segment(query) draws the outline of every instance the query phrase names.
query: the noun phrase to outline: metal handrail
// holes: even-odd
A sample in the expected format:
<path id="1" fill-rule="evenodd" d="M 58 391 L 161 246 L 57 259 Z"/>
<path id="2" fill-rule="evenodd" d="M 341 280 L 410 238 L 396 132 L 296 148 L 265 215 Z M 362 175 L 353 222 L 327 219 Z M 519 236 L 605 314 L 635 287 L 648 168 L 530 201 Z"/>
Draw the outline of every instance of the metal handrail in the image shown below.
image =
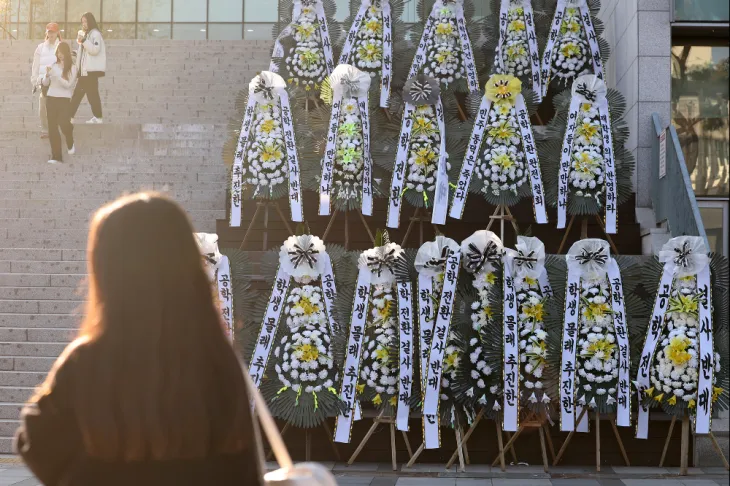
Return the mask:
<path id="1" fill-rule="evenodd" d="M 709 249 L 709 244 L 680 143 L 676 130 L 672 125 L 665 127 L 657 113 L 652 113 L 652 120 L 656 135 L 652 142 L 652 177 L 651 194 L 653 207 L 657 223 L 666 223 L 670 232 L 673 237 L 686 235 L 702 237 Z M 665 169 L 665 174 L 660 178 L 660 138 L 662 134 L 666 134 Z"/>

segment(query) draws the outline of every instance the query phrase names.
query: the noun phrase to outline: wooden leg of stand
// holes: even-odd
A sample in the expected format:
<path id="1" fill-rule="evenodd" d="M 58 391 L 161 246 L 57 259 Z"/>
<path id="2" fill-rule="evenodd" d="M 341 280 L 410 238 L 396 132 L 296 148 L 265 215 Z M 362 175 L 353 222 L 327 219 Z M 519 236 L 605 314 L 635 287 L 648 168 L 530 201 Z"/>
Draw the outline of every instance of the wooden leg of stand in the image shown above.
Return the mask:
<path id="1" fill-rule="evenodd" d="M 586 239 L 588 236 L 588 222 L 587 218 L 583 217 L 582 219 L 581 217 L 581 239 Z"/>
<path id="2" fill-rule="evenodd" d="M 539 431 L 543 463 L 545 473 L 549 473 L 549 468 L 547 454 L 545 437 L 545 433 L 544 429 L 540 426 Z"/>
<path id="3" fill-rule="evenodd" d="M 462 121 L 466 121 L 468 118 L 466 114 L 461 106 L 461 104 L 457 102 L 457 109 L 458 107 L 459 116 Z"/>
<path id="4" fill-rule="evenodd" d="M 486 229 L 488 231 L 490 230 L 493 224 L 496 219 L 499 219 L 498 215 L 500 211 L 501 205 L 498 205 L 490 218 L 490 219 Z"/>
<path id="5" fill-rule="evenodd" d="M 386 108 L 382 108 L 383 111 L 385 115 L 389 122 L 392 121 L 392 117 L 388 109 Z"/>
<path id="6" fill-rule="evenodd" d="M 505 212 L 504 205 L 501 205 L 500 214 L 500 239 L 503 243 L 504 239 L 505 219 Z"/>
<path id="7" fill-rule="evenodd" d="M 689 427 L 690 423 L 688 415 L 684 415 L 682 419 L 681 447 L 680 470 L 680 476 L 686 476 L 688 472 L 688 462 L 689 440 Z"/>
<path id="8" fill-rule="evenodd" d="M 675 425 L 677 419 L 676 415 L 673 415 L 671 420 L 669 429 L 664 445 L 659 465 L 660 468 L 663 467 L 667 452 L 668 448 L 672 435 L 673 429 Z"/>
<path id="9" fill-rule="evenodd" d="M 423 214 L 419 220 L 419 248 L 424 242 L 424 237 L 423 218 Z"/>
<path id="10" fill-rule="evenodd" d="M 627 454 L 622 440 L 619 434 L 615 419 L 611 419 L 610 422 L 621 452 L 626 466 L 630 466 L 630 461 Z"/>
<path id="11" fill-rule="evenodd" d="M 257 203 L 257 207 L 250 223 L 247 229 L 243 239 L 239 247 L 239 251 L 243 249 L 245 245 L 258 216 L 261 207 L 261 203 Z"/>
<path id="12" fill-rule="evenodd" d="M 360 211 L 356 211 L 359 216 L 363 225 L 364 226 L 373 245 L 375 245 L 375 239 L 372 232 L 369 227 L 363 215 Z"/>
<path id="13" fill-rule="evenodd" d="M 509 438 L 507 443 L 505 445 L 503 450 L 502 457 L 506 451 L 510 450 L 513 455 L 513 460 L 516 465 L 517 463 L 517 459 L 516 454 L 514 451 L 513 444 L 523 431 L 524 427 L 520 426 L 517 431 L 514 435 L 507 433 Z M 500 458 L 498 457 L 492 462 L 492 467 L 496 466 L 496 465 Z M 501 434 L 501 423 L 499 427 Z"/>
<path id="14" fill-rule="evenodd" d="M 409 439 L 407 433 L 403 430 L 402 433 L 406 447 L 409 457 L 409 461 L 413 456 L 413 454 Z"/>
<path id="15" fill-rule="evenodd" d="M 389 424 L 390 431 L 391 451 L 392 467 L 393 471 L 397 471 L 396 447 L 396 443 L 395 436 L 396 438 L 395 430 L 395 426 L 394 422 Z"/>
<path id="16" fill-rule="evenodd" d="M 561 253 L 568 239 L 570 232 L 571 229 L 576 217 L 574 214 L 570 219 L 566 228 L 565 231 L 564 235 L 557 252 L 559 254 Z"/>
<path id="17" fill-rule="evenodd" d="M 511 432 L 506 432 L 506 436 L 508 440 L 508 444 L 507 444 L 506 448 L 510 453 L 512 460 L 515 465 L 517 465 L 518 461 L 517 457 L 516 452 L 513 445 L 516 440 L 516 435 L 518 434 L 515 434 L 515 440 L 512 439 L 512 436 Z M 521 432 L 519 428 L 517 432 Z"/>
<path id="18" fill-rule="evenodd" d="M 348 465 L 351 465 L 365 446 L 370 438 L 374 433 L 379 424 L 379 420 L 375 419 L 371 427 L 353 454 L 348 461 Z"/>
<path id="19" fill-rule="evenodd" d="M 461 428 L 456 428 L 455 431 L 456 440 L 457 448 L 459 459 L 459 472 L 465 472 L 465 464 L 463 452 L 463 446 L 462 439 Z"/>
<path id="20" fill-rule="evenodd" d="M 407 463 L 406 467 L 409 468 L 413 465 L 423 451 L 426 445 L 422 443 L 411 458 L 409 462 Z"/>
<path id="21" fill-rule="evenodd" d="M 547 442 L 549 451 L 551 456 L 551 460 L 555 462 L 555 451 L 554 446 L 551 435 L 550 430 L 548 423 L 544 423 L 543 426 L 544 429 Z"/>
<path id="22" fill-rule="evenodd" d="M 322 238 L 323 241 L 326 241 L 328 235 L 332 227 L 336 217 L 338 211 L 335 209 L 332 214 L 329 221 Z"/>
<path id="23" fill-rule="evenodd" d="M 498 458 L 500 464 L 500 468 L 503 473 L 506 469 L 505 465 L 503 441 L 501 424 L 499 419 L 495 420 L 497 435 L 499 453 Z M 492 466 L 493 468 L 495 464 L 493 462 Z"/>
<path id="24" fill-rule="evenodd" d="M 288 219 L 284 214 L 281 208 L 278 203 L 279 202 L 274 202 L 275 209 L 276 209 L 289 234 L 293 236 L 294 232 L 290 224 L 289 223 Z"/>
<path id="25" fill-rule="evenodd" d="M 282 437 L 283 438 L 289 427 L 289 423 L 286 423 L 280 433 Z M 268 461 L 272 459 L 274 454 L 273 450 L 274 449 L 270 450 L 266 457 L 267 462 Z"/>
<path id="26" fill-rule="evenodd" d="M 323 427 L 331 444 L 333 451 L 337 461 L 341 461 L 340 456 L 336 443 L 334 441 L 334 437 L 326 421 L 325 421 L 321 423 Z"/>
<path id="27" fill-rule="evenodd" d="M 554 467 L 558 464 L 564 453 L 570 441 L 575 433 L 575 429 L 568 434 L 568 435 L 561 447 L 553 463 Z M 580 415 L 578 417 L 575 423 L 577 424 L 580 423 L 585 413 L 587 413 L 588 408 L 584 408 Z"/>
<path id="28" fill-rule="evenodd" d="M 462 443 L 465 445 L 477 426 L 484 414 L 483 408 L 476 417 L 474 421 L 462 439 Z M 446 469 L 450 468 L 456 460 L 458 456 L 458 449 L 452 455 L 446 465 Z"/>
<path id="29" fill-rule="evenodd" d="M 506 211 L 508 216 L 511 223 L 516 236 L 520 234 L 519 226 L 518 225 L 509 207 L 505 206 Z"/>
<path id="30" fill-rule="evenodd" d="M 262 251 L 268 251 L 268 235 L 269 213 L 269 205 L 267 202 L 264 207 L 264 228 L 262 238 Z"/>
<path id="31" fill-rule="evenodd" d="M 601 468 L 601 453 L 600 446 L 601 448 L 600 433 L 600 413 L 596 410 L 595 417 L 595 422 L 596 444 L 596 472 L 600 472 Z"/>
<path id="32" fill-rule="evenodd" d="M 709 435 L 709 436 L 714 447 L 716 451 L 720 457 L 723 463 L 726 470 L 730 470 L 730 465 L 724 454 L 713 433 L 711 431 Z"/>
<path id="33" fill-rule="evenodd" d="M 463 429 L 460 429 L 460 433 L 462 434 L 462 446 L 466 465 L 470 465 L 470 459 L 467 444 L 466 438 L 463 433 Z"/>
<path id="34" fill-rule="evenodd" d="M 348 212 L 343 212 L 345 224 L 344 225 L 345 239 L 344 246 L 345 250 L 349 250 L 349 223 Z"/>
<path id="35" fill-rule="evenodd" d="M 595 216 L 607 239 L 614 253 L 614 254 L 618 255 L 619 253 L 617 248 L 613 240 L 610 235 L 606 232 L 605 226 L 600 216 L 596 214 Z"/>
<path id="36" fill-rule="evenodd" d="M 411 217 L 409 224 L 406 230 L 401 246 L 405 247 L 405 245 L 407 241 L 413 226 L 415 223 L 417 216 L 420 214 L 421 208 L 416 208 L 413 217 Z"/>

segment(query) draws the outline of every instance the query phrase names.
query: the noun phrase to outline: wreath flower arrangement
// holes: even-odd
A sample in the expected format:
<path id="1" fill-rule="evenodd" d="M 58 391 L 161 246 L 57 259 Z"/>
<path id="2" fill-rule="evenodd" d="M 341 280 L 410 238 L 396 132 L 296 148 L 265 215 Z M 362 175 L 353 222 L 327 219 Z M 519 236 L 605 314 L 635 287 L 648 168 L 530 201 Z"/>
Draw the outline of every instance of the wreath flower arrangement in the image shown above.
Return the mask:
<path id="1" fill-rule="evenodd" d="M 323 44 L 318 22 L 317 12 L 313 5 L 303 4 L 299 17 L 292 20 L 293 38 L 296 43 L 294 48 L 288 53 L 284 61 L 291 76 L 287 79 L 290 84 L 303 87 L 307 91 L 318 90 L 328 74 L 327 62 L 324 51 Z"/>

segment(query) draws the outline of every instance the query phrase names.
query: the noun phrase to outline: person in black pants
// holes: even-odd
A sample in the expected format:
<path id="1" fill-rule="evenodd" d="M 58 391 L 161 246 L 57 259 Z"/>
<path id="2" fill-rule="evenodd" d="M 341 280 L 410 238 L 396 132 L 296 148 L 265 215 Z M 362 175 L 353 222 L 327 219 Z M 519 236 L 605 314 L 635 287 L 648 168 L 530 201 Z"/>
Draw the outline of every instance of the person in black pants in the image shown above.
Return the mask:
<path id="1" fill-rule="evenodd" d="M 46 103 L 50 142 L 52 154 L 48 162 L 52 164 L 62 162 L 62 153 L 60 129 L 64 134 L 69 154 L 73 155 L 75 151 L 73 128 L 71 122 L 70 101 L 77 78 L 77 70 L 73 63 L 71 50 L 68 44 L 61 42 L 56 49 L 56 63 L 46 68 L 47 72 L 43 82 L 48 88 Z"/>
<path id="2" fill-rule="evenodd" d="M 83 29 L 78 32 L 77 41 L 79 48 L 76 61 L 79 79 L 71 101 L 71 119 L 75 116 L 81 102 L 86 95 L 92 110 L 93 117 L 85 123 L 90 124 L 103 124 L 102 106 L 99 91 L 99 78 L 105 76 L 106 64 L 106 53 L 104 41 L 94 16 L 91 12 L 85 12 L 81 19 Z"/>

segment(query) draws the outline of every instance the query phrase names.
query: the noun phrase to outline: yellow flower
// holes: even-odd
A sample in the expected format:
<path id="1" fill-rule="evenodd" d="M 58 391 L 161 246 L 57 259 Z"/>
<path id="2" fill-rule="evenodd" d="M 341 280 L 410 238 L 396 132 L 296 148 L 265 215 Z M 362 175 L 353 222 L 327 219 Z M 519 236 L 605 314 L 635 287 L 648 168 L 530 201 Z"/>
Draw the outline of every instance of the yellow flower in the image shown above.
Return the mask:
<path id="1" fill-rule="evenodd" d="M 519 32 L 525 30 L 526 26 L 524 21 L 519 19 L 515 19 L 517 20 L 514 20 L 508 24 L 508 30 L 511 31 L 515 31 Z"/>
<path id="2" fill-rule="evenodd" d="M 436 30 L 436 35 L 445 36 L 449 36 L 453 34 L 454 32 L 454 28 L 452 24 L 450 23 L 441 23 L 437 25 Z"/>
<path id="3" fill-rule="evenodd" d="M 606 303 L 592 303 L 584 306 L 582 313 L 586 320 L 594 321 L 607 315 L 612 313 L 610 306 Z"/>
<path id="4" fill-rule="evenodd" d="M 272 161 L 279 160 L 283 158 L 283 154 L 279 145 L 268 143 L 263 148 L 261 154 L 261 158 L 263 162 L 267 162 Z"/>
<path id="5" fill-rule="evenodd" d="M 587 152 L 581 152 L 574 157 L 576 164 L 575 170 L 581 173 L 586 175 L 593 174 L 595 170 L 598 166 L 598 160 L 594 158 Z"/>
<path id="6" fill-rule="evenodd" d="M 268 134 L 272 132 L 275 128 L 275 121 L 272 119 L 267 119 L 261 124 L 260 129 L 263 133 Z"/>
<path id="7" fill-rule="evenodd" d="M 378 19 L 373 18 L 368 21 L 365 25 L 366 30 L 379 36 L 382 32 L 382 25 Z"/>
<path id="8" fill-rule="evenodd" d="M 670 405 L 675 405 L 677 401 L 677 397 L 673 395 L 668 401 L 667 403 Z"/>
<path id="9" fill-rule="evenodd" d="M 397 404 L 397 398 L 398 397 L 394 396 L 389 400 L 390 405 L 392 406 L 396 406 Z"/>
<path id="10" fill-rule="evenodd" d="M 376 360 L 382 364 L 386 364 L 389 359 L 389 353 L 387 349 L 385 348 L 379 348 L 375 351 L 374 355 Z"/>
<path id="11" fill-rule="evenodd" d="M 365 388 L 365 384 L 358 384 L 356 387 L 358 395 L 359 394 L 363 393 Z"/>
<path id="12" fill-rule="evenodd" d="M 302 355 L 299 361 L 306 362 L 310 362 L 315 361 L 319 358 L 319 353 L 318 349 L 310 344 L 304 344 L 300 346 L 295 350 L 302 352 Z"/>
<path id="13" fill-rule="evenodd" d="M 668 312 L 680 312 L 689 314 L 696 317 L 698 316 L 699 300 L 696 296 L 685 296 L 679 293 L 676 298 L 672 297 L 669 300 Z"/>
<path id="14" fill-rule="evenodd" d="M 527 53 L 527 52 L 524 46 L 520 45 L 513 44 L 513 45 L 508 46 L 505 50 L 506 55 L 509 60 L 513 60 L 520 57 L 524 57 Z"/>
<path id="15" fill-rule="evenodd" d="M 373 399 L 373 404 L 378 405 L 382 404 L 382 398 L 380 394 L 377 394 Z"/>
<path id="16" fill-rule="evenodd" d="M 506 171 L 515 165 L 514 161 L 507 153 L 498 155 L 492 159 L 495 164 L 501 168 Z"/>
<path id="17" fill-rule="evenodd" d="M 605 337 L 594 342 L 589 344 L 587 350 L 585 354 L 589 356 L 595 356 L 604 361 L 610 360 L 612 353 L 616 347 L 615 343 L 610 343 Z"/>
<path id="18" fill-rule="evenodd" d="M 311 24 L 307 25 L 300 24 L 296 26 L 296 30 L 297 34 L 298 34 L 306 39 L 310 38 L 314 33 L 315 31 L 315 25 Z"/>
<path id="19" fill-rule="evenodd" d="M 649 387 L 651 388 L 647 388 L 644 392 L 646 395 L 650 397 L 653 396 L 655 389 L 654 387 Z"/>
<path id="20" fill-rule="evenodd" d="M 575 33 L 580 32 L 581 27 L 580 22 L 574 19 L 569 19 L 571 20 L 564 21 L 561 27 L 561 31 L 564 35 L 566 32 Z"/>
<path id="21" fill-rule="evenodd" d="M 577 135 L 585 138 L 590 140 L 598 134 L 599 130 L 599 126 L 590 122 L 582 122 L 577 129 Z"/>
<path id="22" fill-rule="evenodd" d="M 503 101 L 507 101 L 513 104 L 516 100 L 517 95 L 521 92 L 521 81 L 516 77 L 509 75 L 493 75 L 488 81 L 486 85 L 486 96 L 491 102 Z"/>
<path id="23" fill-rule="evenodd" d="M 661 402 L 664 396 L 664 393 L 663 393 L 654 397 L 653 397 L 655 401 L 660 402 Z"/>
<path id="24" fill-rule="evenodd" d="M 561 47 L 560 52 L 565 58 L 570 58 L 578 56 L 581 52 L 579 46 L 575 43 L 571 42 L 565 44 Z"/>
<path id="25" fill-rule="evenodd" d="M 307 316 L 311 315 L 320 311 L 320 307 L 317 305 L 312 303 L 308 297 L 301 297 L 299 302 L 294 306 L 302 310 L 303 315 Z"/>
<path id="26" fill-rule="evenodd" d="M 665 356 L 676 366 L 682 365 L 686 363 L 691 359 L 691 354 L 686 350 L 691 344 L 691 340 L 685 336 L 676 336 L 670 340 L 670 344 L 665 349 Z"/>
<path id="27" fill-rule="evenodd" d="M 382 57 L 382 48 L 378 45 L 372 42 L 368 42 L 358 47 L 358 55 L 365 61 L 370 62 L 378 60 Z"/>
<path id="28" fill-rule="evenodd" d="M 525 277 L 524 280 L 524 282 L 530 286 L 534 286 L 538 283 L 536 279 L 529 277 Z"/>
<path id="29" fill-rule="evenodd" d="M 528 317 L 533 319 L 538 322 L 542 321 L 544 317 L 544 307 L 542 301 L 532 306 L 524 306 L 523 311 Z"/>
<path id="30" fill-rule="evenodd" d="M 316 51 L 307 49 L 299 53 L 299 58 L 301 63 L 307 68 L 308 68 L 315 64 L 319 62 L 320 58 L 320 54 Z"/>
<path id="31" fill-rule="evenodd" d="M 694 399 L 690 399 L 688 403 L 688 408 L 691 409 L 695 407 L 696 405 L 696 401 Z"/>
<path id="32" fill-rule="evenodd" d="M 415 161 L 416 165 L 423 166 L 427 165 L 432 162 L 436 159 L 436 154 L 431 148 L 425 147 L 419 149 L 416 153 L 416 159 Z"/>
<path id="33" fill-rule="evenodd" d="M 489 306 L 485 306 L 482 310 L 482 311 L 487 318 L 490 319 L 492 318 L 494 313 L 493 309 Z"/>
<path id="34" fill-rule="evenodd" d="M 510 126 L 509 122 L 505 120 L 505 121 L 500 122 L 498 126 L 490 128 L 489 135 L 499 140 L 508 140 L 515 136 L 516 132 L 514 127 Z"/>
<path id="35" fill-rule="evenodd" d="M 717 400 L 724 390 L 723 388 L 719 387 L 713 387 L 713 392 L 712 401 L 714 402 Z"/>
<path id="36" fill-rule="evenodd" d="M 496 276 L 495 273 L 491 272 L 489 272 L 485 274 L 485 281 L 491 285 L 495 284 L 496 280 Z"/>
<path id="37" fill-rule="evenodd" d="M 432 120 L 426 117 L 422 116 L 418 116 L 414 118 L 412 130 L 413 136 L 417 137 L 422 136 L 428 137 L 436 133 L 436 127 Z"/>
<path id="38" fill-rule="evenodd" d="M 589 112 L 593 106 L 592 103 L 582 103 L 580 107 L 580 110 L 583 112 Z"/>
<path id="39" fill-rule="evenodd" d="M 386 300 L 383 307 L 379 309 L 378 310 L 378 316 L 381 321 L 386 319 L 390 317 L 391 312 L 392 308 L 392 301 L 390 300 Z"/>
<path id="40" fill-rule="evenodd" d="M 444 368 L 448 370 L 452 369 L 457 366 L 458 362 L 458 352 L 453 352 L 445 357 L 444 360 Z"/>

